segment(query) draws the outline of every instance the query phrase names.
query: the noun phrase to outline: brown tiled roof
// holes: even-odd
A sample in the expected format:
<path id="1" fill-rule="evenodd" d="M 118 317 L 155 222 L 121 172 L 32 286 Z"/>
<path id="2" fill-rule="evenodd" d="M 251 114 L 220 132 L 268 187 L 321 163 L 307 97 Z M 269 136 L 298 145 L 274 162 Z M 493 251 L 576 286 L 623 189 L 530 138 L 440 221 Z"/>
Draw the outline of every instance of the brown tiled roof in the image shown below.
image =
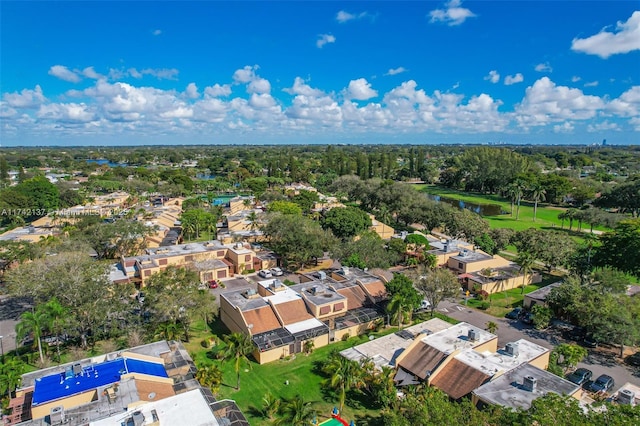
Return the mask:
<path id="1" fill-rule="evenodd" d="M 420 342 L 413 348 L 409 352 L 399 365 L 399 366 L 424 380 L 429 376 L 431 372 L 435 369 L 446 356 L 446 354 L 437 349 L 422 342 Z"/>
<path id="2" fill-rule="evenodd" d="M 251 334 L 253 335 L 279 328 L 281 327 L 281 325 L 271 307 L 272 306 L 263 306 L 259 308 L 242 312 L 247 325 L 253 324 L 253 328 L 251 330 Z"/>
<path id="3" fill-rule="evenodd" d="M 274 305 L 274 307 L 277 311 L 285 326 L 302 321 L 313 318 L 313 316 L 307 312 L 305 302 L 301 299 L 296 300 Z"/>
<path id="4" fill-rule="evenodd" d="M 373 297 L 377 299 L 384 298 L 386 297 L 386 288 L 384 284 L 380 281 L 375 281 L 370 283 L 365 283 L 364 286 L 367 292 Z"/>
<path id="5" fill-rule="evenodd" d="M 349 310 L 358 308 L 363 307 L 364 303 L 366 300 L 366 296 L 362 289 L 358 286 L 351 287 L 343 288 L 337 290 L 338 293 L 347 298 L 347 307 Z"/>
<path id="6" fill-rule="evenodd" d="M 453 358 L 440 372 L 432 381 L 431 385 L 440 389 L 449 395 L 452 399 L 458 399 L 470 393 L 492 377 L 485 374 L 481 371 Z"/>
<path id="7" fill-rule="evenodd" d="M 156 393 L 152 400 L 158 400 L 166 398 L 175 395 L 172 383 L 161 383 L 139 379 L 135 380 L 136 387 L 140 400 L 146 401 L 150 401 L 149 395 L 152 393 Z"/>

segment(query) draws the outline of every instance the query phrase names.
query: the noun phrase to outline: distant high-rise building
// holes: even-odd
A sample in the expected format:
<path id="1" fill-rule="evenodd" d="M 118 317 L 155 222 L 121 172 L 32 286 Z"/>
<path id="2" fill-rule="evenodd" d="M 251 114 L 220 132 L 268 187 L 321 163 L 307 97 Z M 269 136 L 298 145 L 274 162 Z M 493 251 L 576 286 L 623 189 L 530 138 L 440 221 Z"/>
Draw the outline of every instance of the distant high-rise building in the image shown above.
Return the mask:
<path id="1" fill-rule="evenodd" d="M 603 139 L 602 144 L 602 146 L 606 146 L 607 144 L 607 140 L 605 139 Z"/>

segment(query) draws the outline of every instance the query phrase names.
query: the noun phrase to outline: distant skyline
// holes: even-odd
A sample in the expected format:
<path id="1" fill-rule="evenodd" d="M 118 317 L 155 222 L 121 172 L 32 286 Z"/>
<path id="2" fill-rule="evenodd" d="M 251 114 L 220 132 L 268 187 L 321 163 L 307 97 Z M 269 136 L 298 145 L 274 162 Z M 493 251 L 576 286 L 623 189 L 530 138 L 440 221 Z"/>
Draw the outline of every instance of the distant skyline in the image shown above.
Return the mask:
<path id="1" fill-rule="evenodd" d="M 377 143 L 421 143 L 594 144 L 606 139 L 608 144 L 640 144 L 640 1 L 438 1 L 308 2 L 296 1 L 102 2 L 4 1 L 0 2 L 0 146 L 87 145 Z"/>

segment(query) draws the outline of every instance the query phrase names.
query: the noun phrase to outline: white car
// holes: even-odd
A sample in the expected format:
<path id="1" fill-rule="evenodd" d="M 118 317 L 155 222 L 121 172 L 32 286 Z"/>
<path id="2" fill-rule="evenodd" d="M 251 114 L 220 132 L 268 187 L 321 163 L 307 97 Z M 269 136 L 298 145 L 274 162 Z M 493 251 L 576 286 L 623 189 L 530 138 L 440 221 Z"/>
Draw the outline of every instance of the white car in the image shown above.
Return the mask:
<path id="1" fill-rule="evenodd" d="M 273 276 L 281 276 L 284 274 L 283 270 L 279 267 L 273 267 L 275 268 L 271 268 L 271 270 L 270 270 Z"/>
<path id="2" fill-rule="evenodd" d="M 263 278 L 272 278 L 273 276 L 271 271 L 269 270 L 260 270 L 258 273 L 259 276 Z"/>

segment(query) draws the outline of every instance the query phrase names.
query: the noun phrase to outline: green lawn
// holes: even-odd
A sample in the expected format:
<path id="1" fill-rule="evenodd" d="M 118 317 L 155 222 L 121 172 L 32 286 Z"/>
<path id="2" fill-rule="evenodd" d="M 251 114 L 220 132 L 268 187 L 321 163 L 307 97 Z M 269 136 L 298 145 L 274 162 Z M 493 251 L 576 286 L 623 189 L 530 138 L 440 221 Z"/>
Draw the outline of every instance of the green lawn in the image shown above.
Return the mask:
<path id="1" fill-rule="evenodd" d="M 502 318 L 507 313 L 517 306 L 522 306 L 524 295 L 550 284 L 558 281 L 561 277 L 549 274 L 544 274 L 542 282 L 526 286 L 523 293 L 521 287 L 493 294 L 486 301 L 490 303 L 490 307 L 484 311 L 486 313 L 496 317 Z M 484 301 L 476 298 L 470 298 L 467 303 L 468 306 L 478 309 L 480 308 Z"/>
<path id="2" fill-rule="evenodd" d="M 534 207 L 533 203 L 526 202 L 521 202 L 519 220 L 515 220 L 515 206 L 513 216 L 509 214 L 494 216 L 484 216 L 492 228 L 509 228 L 517 230 L 527 229 L 532 227 L 546 229 L 551 229 L 562 230 L 562 221 L 557 218 L 558 214 L 565 210 L 564 208 L 554 207 L 543 204 L 538 205 L 537 213 L 535 223 L 533 220 L 533 213 Z M 480 204 L 496 204 L 501 206 L 502 210 L 510 212 L 511 208 L 510 201 L 497 195 L 482 195 L 454 190 L 437 186 L 429 185 L 414 185 L 418 190 L 430 194 Z M 569 233 L 568 226 L 568 221 L 565 221 L 564 230 Z M 607 230 L 607 228 L 601 227 L 596 227 L 597 230 Z M 579 232 L 569 232 L 573 235 L 580 236 Z M 583 229 L 588 229 L 588 225 L 584 224 Z M 578 225 L 574 222 L 573 230 Z"/>
<path id="3" fill-rule="evenodd" d="M 284 399 L 293 397 L 299 393 L 305 400 L 316 402 L 315 407 L 319 412 L 319 421 L 329 418 L 332 408 L 338 405 L 338 399 L 321 384 L 325 378 L 319 368 L 333 350 L 342 350 L 368 341 L 368 335 L 353 337 L 345 342 L 337 342 L 325 347 L 315 349 L 311 355 L 298 354 L 290 360 L 280 360 L 262 365 L 252 362 L 251 369 L 243 368 L 240 375 L 240 391 L 235 390 L 236 376 L 232 362 L 222 362 L 213 358 L 210 351 L 201 346 L 202 340 L 212 336 L 212 332 L 204 330 L 202 321 L 193 327 L 190 341 L 185 346 L 199 367 L 210 364 L 217 364 L 224 372 L 224 383 L 217 396 L 220 400 L 226 398 L 235 400 L 246 416 L 250 424 L 257 426 L 270 424 L 259 412 L 262 398 L 267 392 Z M 356 420 L 368 417 L 377 417 L 380 413 L 364 397 L 359 396 L 354 404 L 354 399 L 347 398 L 342 417 L 349 420 L 354 419 L 357 424 L 364 424 Z M 220 337 L 226 332 L 219 322 L 213 324 L 214 332 Z M 388 328 L 372 335 L 380 336 L 394 332 L 398 328 Z"/>

